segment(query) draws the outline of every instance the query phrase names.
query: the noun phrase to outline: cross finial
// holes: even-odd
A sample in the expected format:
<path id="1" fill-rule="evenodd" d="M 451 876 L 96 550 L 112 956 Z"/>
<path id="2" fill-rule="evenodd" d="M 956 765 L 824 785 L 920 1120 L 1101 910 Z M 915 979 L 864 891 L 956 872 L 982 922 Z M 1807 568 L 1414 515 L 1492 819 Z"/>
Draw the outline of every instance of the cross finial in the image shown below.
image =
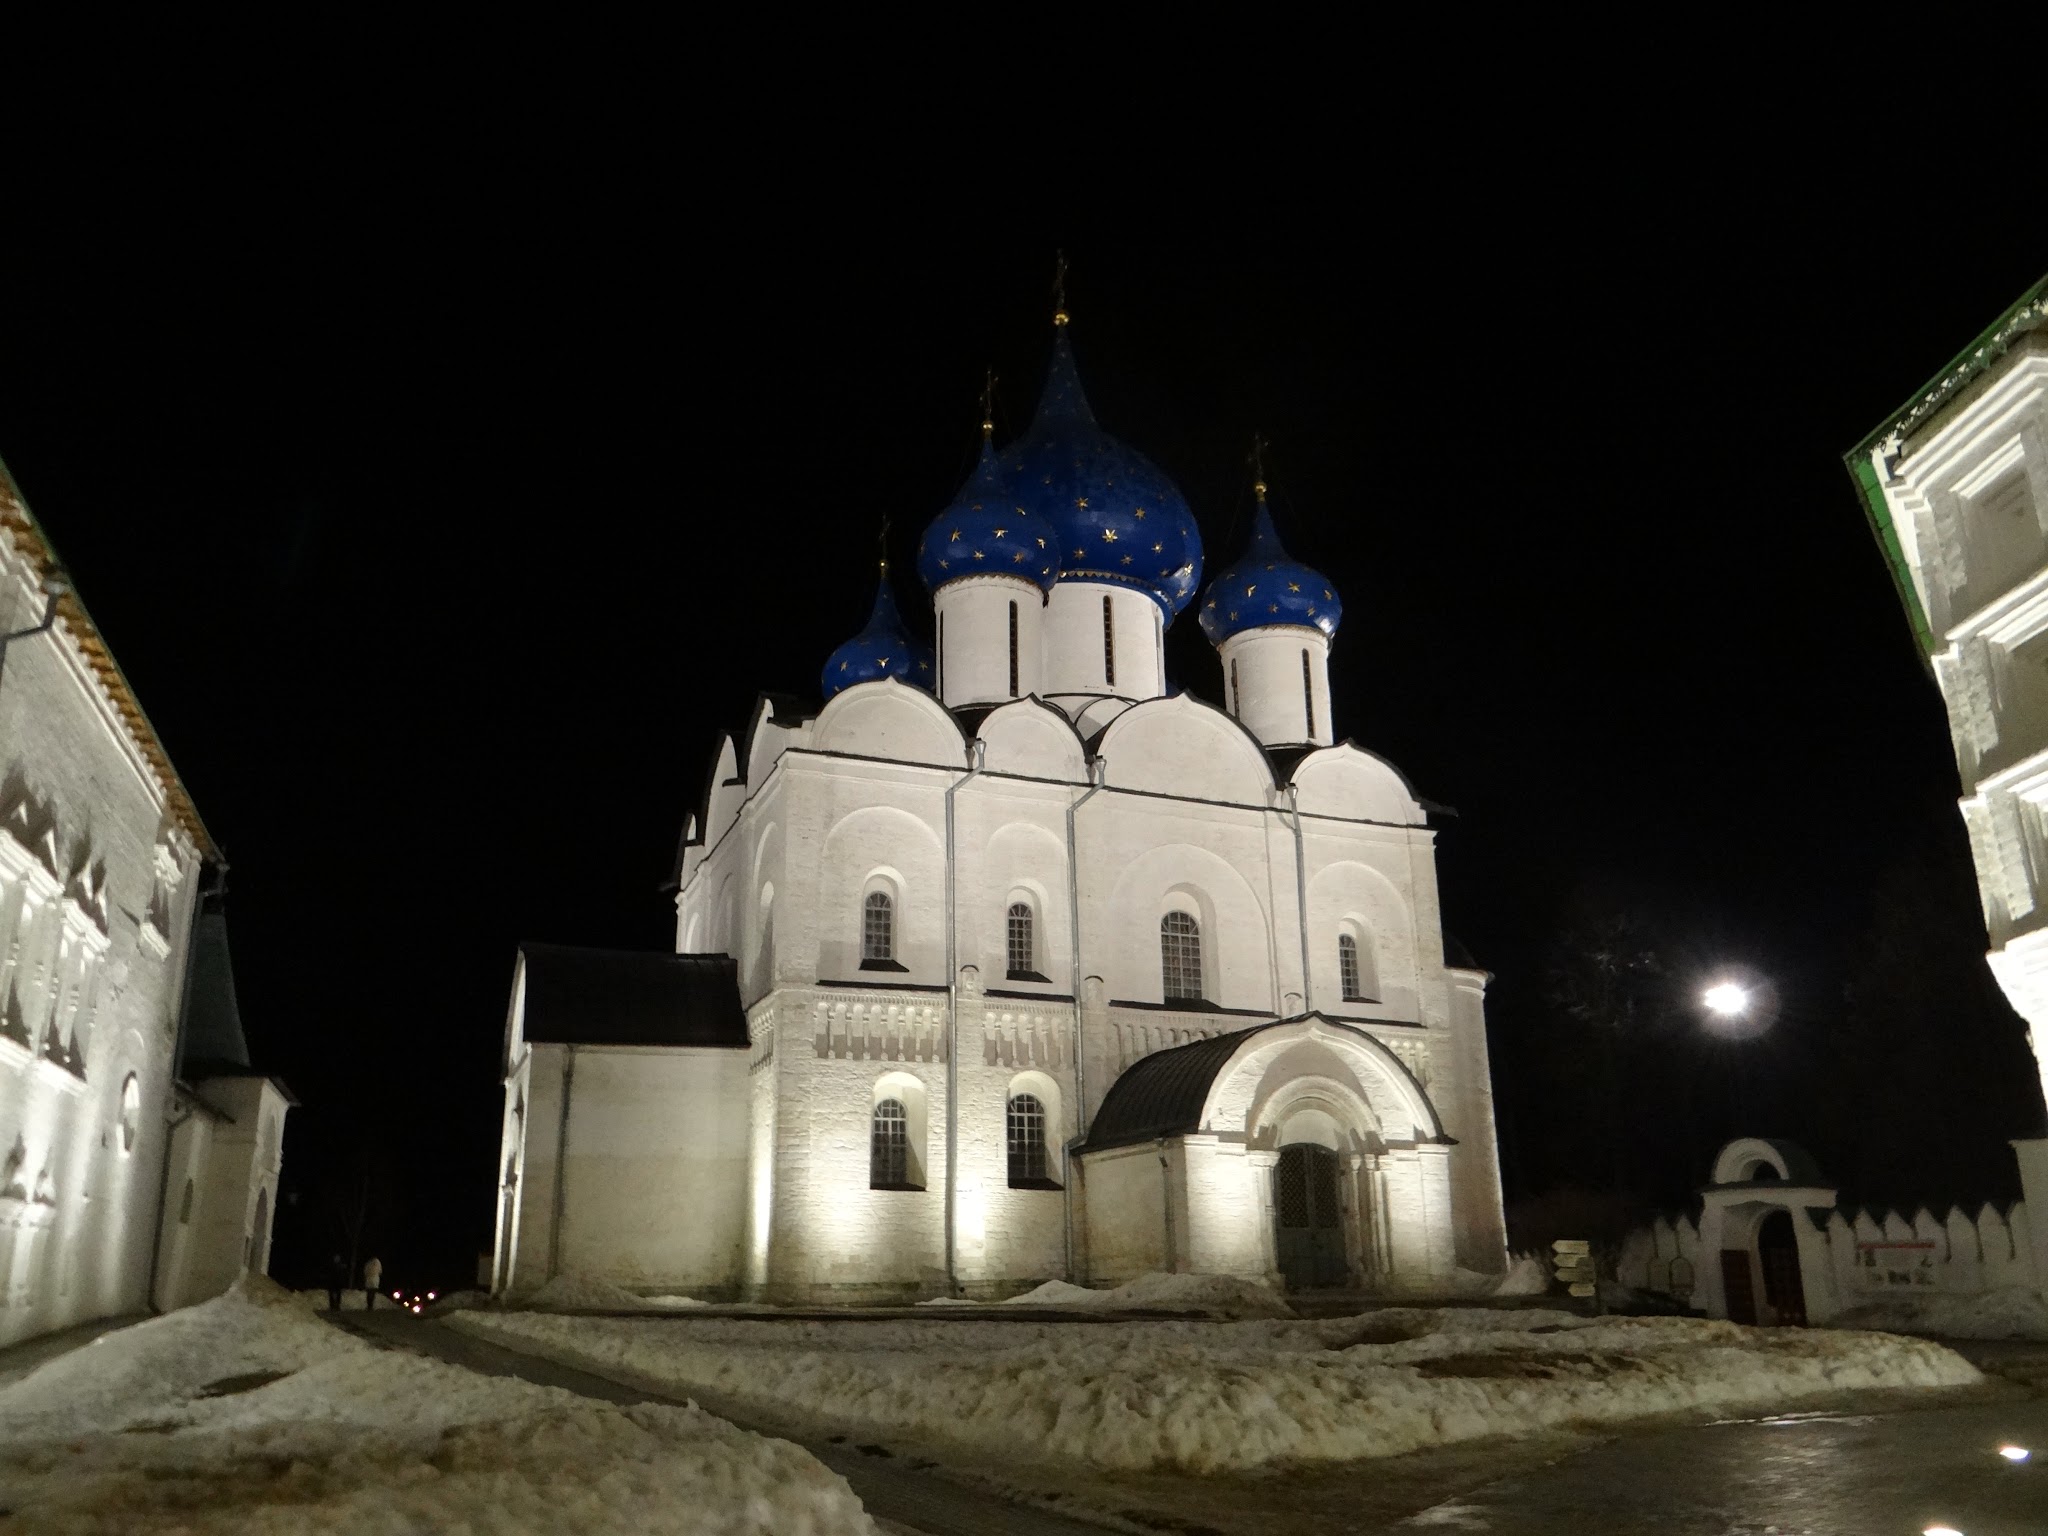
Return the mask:
<path id="1" fill-rule="evenodd" d="M 890 515 L 885 512 L 881 518 L 877 541 L 878 566 L 882 575 L 886 576 L 888 570 L 887 543 L 890 530 Z"/>
<path id="2" fill-rule="evenodd" d="M 1268 441 L 1263 435 L 1255 433 L 1252 442 L 1252 447 L 1248 459 L 1253 475 L 1253 487 L 1257 500 L 1262 503 L 1266 500 L 1267 488 L 1263 466 L 1263 455 Z"/>
<path id="3" fill-rule="evenodd" d="M 994 393 L 998 380 L 990 368 L 985 371 L 985 382 L 981 398 L 982 410 L 982 429 L 985 441 L 993 437 L 993 403 Z"/>
<path id="4" fill-rule="evenodd" d="M 1068 268 L 1068 263 L 1063 250 L 1056 253 L 1056 268 L 1053 288 L 1055 325 L 1063 327 L 1069 322 L 1066 300 L 1065 281 Z"/>

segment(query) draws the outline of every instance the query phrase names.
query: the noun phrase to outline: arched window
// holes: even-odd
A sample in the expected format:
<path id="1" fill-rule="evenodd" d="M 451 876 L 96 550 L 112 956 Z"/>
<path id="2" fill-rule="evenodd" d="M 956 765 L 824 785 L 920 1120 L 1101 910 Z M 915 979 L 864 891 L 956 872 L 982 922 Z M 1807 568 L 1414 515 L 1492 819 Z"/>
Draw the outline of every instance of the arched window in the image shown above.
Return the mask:
<path id="1" fill-rule="evenodd" d="M 881 1189 L 911 1188 L 908 1119 L 904 1104 L 894 1097 L 878 1101 L 873 1110 L 871 1133 L 870 1187 Z"/>
<path id="2" fill-rule="evenodd" d="M 1046 1142 L 1046 1113 L 1042 1101 L 1032 1093 L 1017 1093 L 1008 1097 L 1007 1112 L 1008 1181 L 1011 1187 L 1039 1187 L 1051 1183 Z"/>
<path id="3" fill-rule="evenodd" d="M 1202 967 L 1199 926 L 1194 915 L 1174 910 L 1160 920 L 1163 996 L 1168 1001 L 1200 1001 L 1203 997 Z"/>
<path id="4" fill-rule="evenodd" d="M 862 920 L 862 963 L 864 967 L 873 965 L 886 966 L 893 962 L 893 900 L 889 892 L 871 891 L 864 898 Z"/>
<path id="5" fill-rule="evenodd" d="M 1034 912 L 1027 902 L 1013 902 L 1007 910 L 1007 971 L 1010 979 L 1039 979 L 1035 954 Z"/>
<path id="6" fill-rule="evenodd" d="M 1358 942 L 1352 934 L 1339 934 L 1338 943 L 1338 955 L 1342 997 L 1344 1001 L 1367 1001 L 1362 989 Z"/>

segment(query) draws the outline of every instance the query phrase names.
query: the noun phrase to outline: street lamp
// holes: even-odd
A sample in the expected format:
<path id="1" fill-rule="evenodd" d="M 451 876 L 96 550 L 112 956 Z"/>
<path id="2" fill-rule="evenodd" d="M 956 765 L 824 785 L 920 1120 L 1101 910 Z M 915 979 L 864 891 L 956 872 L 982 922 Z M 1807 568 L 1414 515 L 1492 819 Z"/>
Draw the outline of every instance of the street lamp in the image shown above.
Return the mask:
<path id="1" fill-rule="evenodd" d="M 1724 981 L 1708 988 L 1703 995 L 1702 1001 L 1709 1011 L 1719 1016 L 1731 1018 L 1741 1015 L 1748 1010 L 1751 1000 L 1749 990 L 1739 984 Z"/>

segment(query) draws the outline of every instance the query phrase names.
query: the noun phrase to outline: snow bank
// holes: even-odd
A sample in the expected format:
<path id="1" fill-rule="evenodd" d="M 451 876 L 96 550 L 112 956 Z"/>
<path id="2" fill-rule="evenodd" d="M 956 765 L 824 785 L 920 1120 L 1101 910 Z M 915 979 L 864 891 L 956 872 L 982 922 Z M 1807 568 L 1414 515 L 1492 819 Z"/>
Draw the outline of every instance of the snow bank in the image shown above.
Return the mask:
<path id="1" fill-rule="evenodd" d="M 1222 1318 L 1291 1318 L 1294 1312 L 1277 1293 L 1257 1282 L 1231 1277 L 1151 1272 L 1112 1290 L 1096 1290 L 1057 1280 L 1048 1281 L 1026 1293 L 1006 1299 L 1004 1305 L 1195 1313 Z"/>
<path id="2" fill-rule="evenodd" d="M 622 1370 L 680 1391 L 699 1390 L 772 1419 L 793 1415 L 809 1423 L 882 1439 L 892 1435 L 1111 1469 L 1227 1473 L 1280 1464 L 1389 1456 L 1432 1445 L 1704 1411 L 1719 1415 L 1768 1411 L 1861 1388 L 1954 1388 L 1982 1378 L 1955 1353 L 1925 1340 L 1813 1330 L 1759 1330 L 1688 1318 L 1589 1319 L 1554 1310 L 1393 1309 L 1335 1320 L 1061 1322 L 1048 1318 L 955 1321 L 938 1314 L 903 1321 L 683 1319 L 657 1321 L 466 1313 L 450 1325 L 604 1372 Z"/>
<path id="3" fill-rule="evenodd" d="M 744 1432 L 690 1406 L 611 1407 L 564 1391 L 471 1372 L 362 1342 L 309 1315 L 295 1297 L 254 1279 L 207 1303 L 102 1336 L 0 1390 L 0 1486 L 20 1530 L 60 1530 L 74 1536 L 200 1536 L 205 1533 L 488 1531 L 500 1536 L 547 1532 L 693 1532 L 873 1536 L 874 1527 L 845 1483 L 797 1447 Z"/>
<path id="4" fill-rule="evenodd" d="M 1550 1269 L 1535 1257 L 1524 1255 L 1513 1260 L 1509 1268 L 1493 1288 L 1492 1295 L 1504 1297 L 1539 1296 L 1550 1292 L 1552 1279 Z"/>
<path id="5" fill-rule="evenodd" d="M 2038 1293 L 2026 1289 L 2006 1288 L 1972 1295 L 1926 1294 L 1887 1297 L 1843 1312 L 1832 1326 L 1983 1340 L 2009 1339 L 2048 1340 L 2048 1305 Z"/>
<path id="6" fill-rule="evenodd" d="M 533 1293 L 514 1302 L 521 1309 L 564 1312 L 664 1310 L 701 1307 L 708 1304 L 690 1296 L 667 1294 L 643 1296 L 596 1276 L 569 1273 L 551 1279 Z"/>

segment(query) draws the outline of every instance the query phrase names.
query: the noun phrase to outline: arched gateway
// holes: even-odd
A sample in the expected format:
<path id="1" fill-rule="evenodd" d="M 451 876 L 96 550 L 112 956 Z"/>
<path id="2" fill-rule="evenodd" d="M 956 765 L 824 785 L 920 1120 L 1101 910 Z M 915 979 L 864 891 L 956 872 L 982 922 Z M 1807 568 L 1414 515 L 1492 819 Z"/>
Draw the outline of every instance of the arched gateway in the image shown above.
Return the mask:
<path id="1" fill-rule="evenodd" d="M 1312 1014 L 1160 1051 L 1134 1064 L 1108 1092 L 1078 1158 L 1089 1246 L 1085 1264 L 1092 1283 L 1112 1284 L 1155 1269 L 1235 1274 L 1302 1287 L 1425 1289 L 1449 1277 L 1454 1263 L 1448 1154 L 1452 1144 L 1426 1091 L 1385 1043 L 1361 1029 Z"/>

